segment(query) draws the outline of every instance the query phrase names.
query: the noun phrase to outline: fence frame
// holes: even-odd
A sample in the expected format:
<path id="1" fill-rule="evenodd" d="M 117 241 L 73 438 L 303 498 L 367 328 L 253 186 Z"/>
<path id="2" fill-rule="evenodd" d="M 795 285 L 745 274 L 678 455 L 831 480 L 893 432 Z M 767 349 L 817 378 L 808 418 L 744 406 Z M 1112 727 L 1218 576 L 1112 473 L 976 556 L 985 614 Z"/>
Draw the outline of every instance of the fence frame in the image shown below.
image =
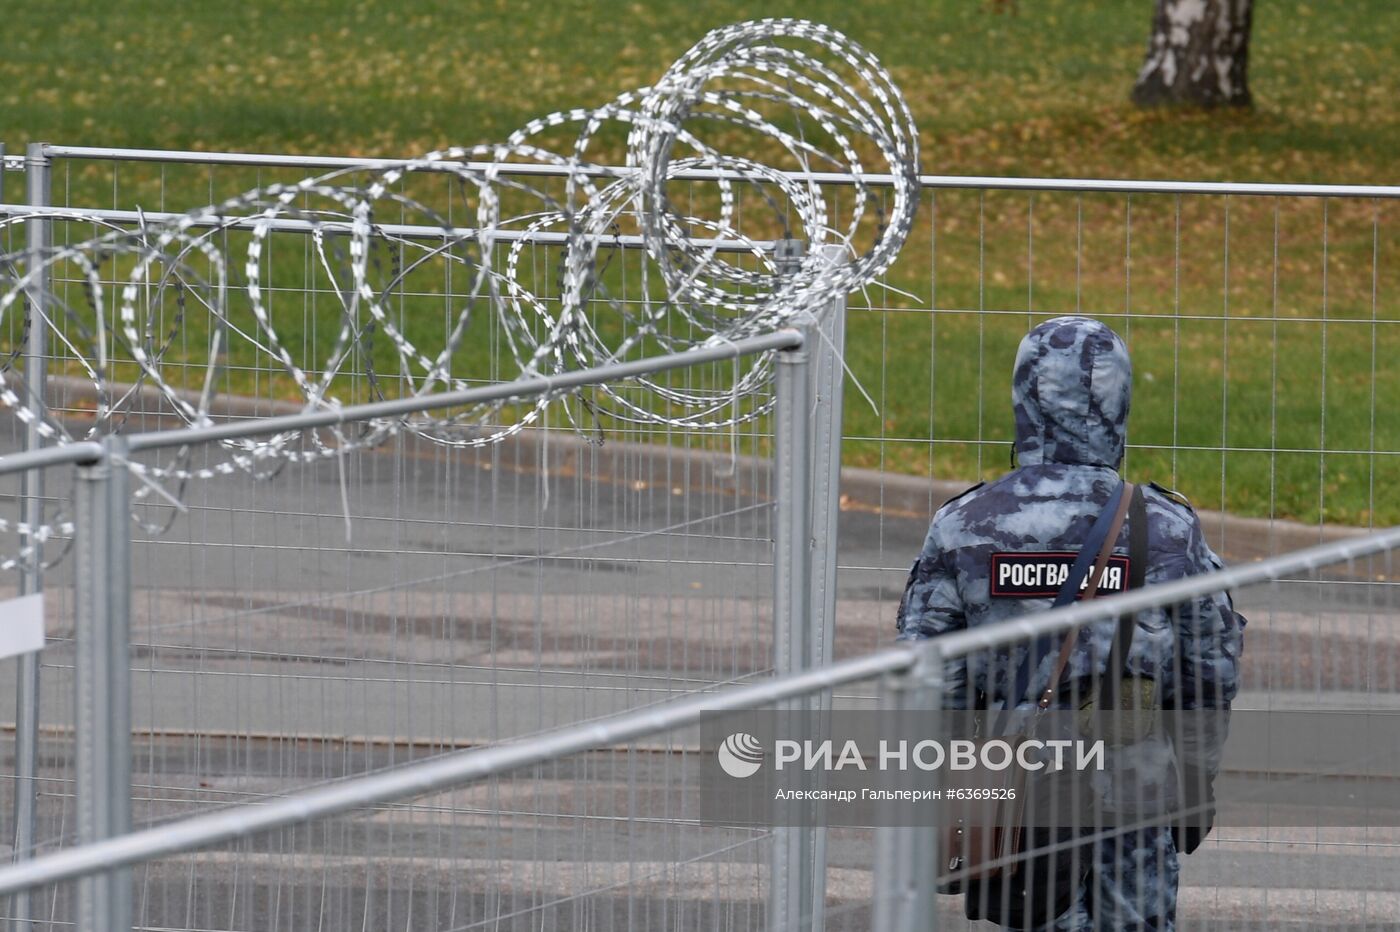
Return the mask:
<path id="1" fill-rule="evenodd" d="M 75 643 L 77 836 L 81 845 L 128 833 L 132 826 L 131 800 L 130 557 L 130 527 L 129 471 L 125 464 L 125 438 L 114 434 L 104 439 L 102 457 L 78 464 L 75 509 L 76 542 Z M 78 924 L 81 929 L 131 929 L 132 920 L 131 869 L 120 868 L 83 879 L 78 892 Z"/>
<path id="2" fill-rule="evenodd" d="M 806 347 L 782 354 L 777 360 L 775 376 L 774 453 L 775 548 L 774 553 L 774 673 L 781 676 L 807 668 L 807 641 L 801 626 L 810 615 L 811 570 L 809 501 L 811 452 L 807 411 L 811 392 L 807 371 L 811 351 Z M 807 868 L 813 861 L 813 832 L 805 828 L 779 827 L 774 829 L 770 891 L 769 923 L 778 929 L 803 928 L 804 913 L 809 922 L 813 877 Z"/>
<path id="3" fill-rule="evenodd" d="M 438 394 L 210 426 L 152 432 L 38 449 L 0 458 L 0 474 L 38 471 L 42 467 L 67 463 L 77 465 L 76 538 L 76 783 L 79 845 L 84 848 L 129 834 L 131 825 L 130 633 L 130 509 L 128 456 L 135 452 L 336 425 L 489 401 L 551 395 L 563 390 L 771 351 L 778 352 L 778 416 L 787 429 L 778 431 L 775 456 L 780 462 L 778 539 L 775 543 L 775 572 L 791 593 L 802 592 L 804 599 L 775 614 L 775 645 L 806 645 L 804 632 L 787 628 L 807 624 L 805 592 L 810 588 L 811 548 L 806 526 L 808 388 L 808 337 L 798 328 L 652 358 Z M 83 876 L 78 889 L 78 927 L 93 932 L 130 932 L 132 909 L 129 866 L 115 865 Z M 29 888 L 13 891 L 16 922 L 31 923 Z M 814 888 L 814 864 L 809 857 L 796 861 L 796 879 L 807 892 Z M 37 667 L 37 653 L 24 656 Z"/>
<path id="4" fill-rule="evenodd" d="M 16 776 L 14 806 L 13 845 L 15 859 L 32 857 L 36 819 L 40 670 L 39 655 L 30 652 L 19 657 L 16 690 L 15 757 Z M 48 292 L 47 267 L 40 278 L 33 279 L 26 299 L 28 316 L 25 355 L 26 406 L 31 416 L 26 426 L 26 450 L 37 451 L 43 446 L 43 438 L 38 429 L 44 405 L 47 369 L 46 297 Z M 24 520 L 30 531 L 19 538 L 30 554 L 22 563 L 19 591 L 22 596 L 43 590 L 43 544 L 31 533 L 43 523 L 44 473 L 36 468 L 23 473 L 21 495 Z M 32 143 L 26 148 L 25 167 L 26 202 L 35 209 L 44 209 L 51 203 L 52 165 L 44 143 Z M 41 259 L 51 244 L 50 221 L 39 216 L 26 221 L 27 261 L 30 268 L 45 267 Z M 27 890 L 15 898 L 12 912 L 18 932 L 30 929 L 32 906 Z"/>
<path id="5" fill-rule="evenodd" d="M 1003 190 L 1037 190 L 1091 193 L 1139 193 L 1276 196 L 1400 198 L 1400 185 L 1349 185 L 1172 181 L 1144 179 L 1095 179 L 921 174 L 917 177 L 922 188 L 985 188 Z M 75 146 L 42 144 L 45 157 L 121 161 L 176 162 L 194 164 L 325 169 L 376 169 L 415 165 L 427 170 L 452 171 L 461 167 L 485 169 L 488 163 L 442 161 L 426 164 L 420 159 L 340 157 Z M 567 176 L 571 172 L 590 177 L 624 177 L 637 169 L 597 164 L 568 169 L 546 164 L 517 163 L 492 166 L 501 175 Z M 741 180 L 747 176 L 733 170 L 693 169 L 667 176 L 675 180 Z M 822 172 L 792 172 L 790 177 L 815 184 L 855 185 L 856 177 L 847 173 Z M 868 173 L 860 175 L 860 184 L 875 187 L 893 186 L 893 175 Z"/>

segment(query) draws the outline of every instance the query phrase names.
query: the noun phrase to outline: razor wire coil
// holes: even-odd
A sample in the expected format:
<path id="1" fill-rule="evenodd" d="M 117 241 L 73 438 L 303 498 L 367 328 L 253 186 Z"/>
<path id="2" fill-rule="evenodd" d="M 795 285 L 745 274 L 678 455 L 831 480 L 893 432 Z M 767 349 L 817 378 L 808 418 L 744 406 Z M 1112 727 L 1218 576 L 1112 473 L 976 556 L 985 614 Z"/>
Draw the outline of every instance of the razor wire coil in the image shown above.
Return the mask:
<path id="1" fill-rule="evenodd" d="M 236 341 L 276 363 L 294 385 L 306 410 L 339 408 L 336 386 L 353 373 L 379 398 L 390 375 L 407 397 L 466 388 L 472 379 L 452 369 L 474 316 L 492 314 L 519 378 L 544 377 L 658 351 L 672 353 L 765 333 L 814 317 L 836 300 L 877 280 L 893 262 L 912 227 L 919 189 L 917 132 L 901 92 L 875 57 L 836 30 L 800 19 L 764 19 L 715 29 L 676 61 L 655 85 L 623 93 L 600 108 L 567 110 L 532 120 L 498 144 L 446 148 L 389 168 L 339 169 L 294 183 L 269 185 L 171 219 L 130 228 L 88 217 L 106 230 L 79 243 L 32 253 L 0 254 L 0 316 L 24 312 L 57 336 L 96 391 L 95 419 L 80 437 L 47 407 L 31 408 L 24 379 L 8 363 L 0 372 L 0 402 L 53 445 L 118 431 L 141 384 L 150 385 L 188 425 L 208 425 L 216 372 Z M 548 405 L 569 397 L 548 391 L 507 424 L 499 420 L 508 398 L 433 417 L 423 414 L 308 432 L 310 443 L 295 442 L 302 432 L 224 441 L 221 461 L 197 467 L 186 448 L 165 462 L 126 464 L 147 482 L 134 495 L 147 498 L 154 482 L 274 474 L 284 463 L 307 463 L 379 444 L 400 431 L 450 446 L 481 447 L 539 423 Z M 759 396 L 771 373 L 771 358 L 758 356 L 736 363 L 730 384 L 682 387 L 643 377 L 630 381 L 640 393 L 604 383 L 579 405 L 563 404 L 571 425 L 584 430 L 584 411 L 628 422 L 717 430 L 763 415 L 772 404 Z M 341 320 L 324 358 L 299 358 L 276 326 L 266 289 L 270 234 L 288 219 L 307 228 L 316 264 L 331 280 Z M 412 271 L 441 259 L 469 276 L 460 307 L 428 349 L 418 321 L 402 327 L 389 306 Z M 180 331 L 199 312 L 211 318 L 202 392 L 193 401 L 166 377 Z M 441 209 L 405 192 L 406 182 L 428 172 L 448 175 L 474 202 L 472 228 L 461 230 Z M 606 270 L 621 231 L 635 231 L 645 257 L 643 297 L 626 300 L 609 289 Z M 543 234 L 563 234 L 557 294 L 546 294 L 522 271 L 526 245 Z M 701 199 L 714 208 L 707 215 L 682 212 L 672 187 L 697 169 L 710 171 Z M 607 131 L 625 130 L 625 171 L 609 171 L 592 154 Z M 851 175 L 851 195 L 838 211 L 808 175 L 831 170 Z M 109 325 L 102 267 L 113 261 L 130 265 Z M 360 347 L 371 338 L 388 340 L 398 369 L 384 373 Z M 396 233 L 380 218 L 410 216 L 438 233 L 430 239 Z M 779 266 L 767 244 L 774 239 L 801 239 L 807 254 Z M 46 285 L 59 268 L 76 270 L 80 302 Z M 522 162 L 556 168 L 555 187 L 509 171 Z M 36 210 L 0 220 L 0 227 L 38 219 L 75 220 L 74 213 Z M 114 357 L 137 367 L 137 385 L 122 388 L 110 379 Z M 244 254 L 220 243 L 220 232 L 252 225 Z M 0 524 L 43 539 L 72 527 L 63 521 L 39 529 Z M 753 191 L 767 210 L 739 209 L 739 190 Z M 876 194 L 865 179 L 874 173 L 893 178 Z M 162 324 L 162 301 L 173 296 L 178 312 Z M 234 309 L 251 312 L 253 326 L 239 326 Z M 750 143 L 744 155 L 729 151 L 736 136 Z M 848 259 L 838 263 L 827 257 L 834 244 Z M 386 276 L 381 256 L 394 256 Z"/>

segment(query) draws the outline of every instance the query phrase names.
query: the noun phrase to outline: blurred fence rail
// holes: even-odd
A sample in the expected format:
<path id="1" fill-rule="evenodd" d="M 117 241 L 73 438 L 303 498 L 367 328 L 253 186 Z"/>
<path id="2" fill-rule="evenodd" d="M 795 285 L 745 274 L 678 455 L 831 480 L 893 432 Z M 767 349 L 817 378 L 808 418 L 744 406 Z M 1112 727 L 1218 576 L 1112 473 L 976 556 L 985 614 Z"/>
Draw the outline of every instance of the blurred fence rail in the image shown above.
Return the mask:
<path id="1" fill-rule="evenodd" d="M 1131 342 L 1137 386 L 1126 473 L 1183 489 L 1198 505 L 1213 545 L 1233 562 L 1258 559 L 1400 522 L 1400 414 L 1389 401 L 1400 391 L 1400 303 L 1394 299 L 1395 187 L 924 177 L 923 219 L 884 284 L 825 317 L 828 332 L 809 341 L 804 404 L 824 415 L 713 431 L 583 418 L 585 437 L 562 417 L 486 448 L 448 447 L 405 434 L 318 465 L 180 486 L 183 514 L 135 481 L 130 567 L 131 818 L 140 826 L 270 799 L 458 750 L 508 741 L 862 655 L 889 642 L 894 604 L 934 508 L 958 488 L 1005 468 L 1011 436 L 1005 401 L 1015 343 L 1039 319 L 1076 311 L 1105 319 Z M 137 868 L 133 917 L 138 927 L 297 928 L 313 913 L 333 925 L 426 927 L 788 927 L 812 918 L 832 928 L 863 928 L 874 909 L 869 832 L 770 833 L 700 827 L 681 799 L 706 759 L 691 736 L 661 730 L 603 754 L 575 753 L 515 774 L 260 837 L 225 850 L 166 859 Z M 389 165 L 393 161 L 39 146 L 3 157 L 0 220 L 51 202 L 59 211 L 0 228 L 2 251 L 89 238 L 97 221 L 131 228 L 313 171 Z M 1245 682 L 1260 703 L 1324 694 L 1363 703 L 1398 689 L 1387 633 L 1398 599 L 1385 567 L 1290 570 L 1285 562 L 1268 584 L 1238 594 L 1254 624 Z M 14 778 L 5 788 L 20 857 L 88 841 L 75 794 L 82 683 L 74 533 L 44 542 L 51 569 L 21 560 L 15 590 L 47 589 L 51 643 L 41 657 L 4 665 L 0 720 L 15 722 Z M 324 358 L 341 308 L 300 227 L 274 230 L 265 261 L 270 311 L 306 358 Z M 78 425 L 91 422 L 94 396 L 58 318 L 46 343 L 13 312 L 0 333 L 51 410 Z M 253 354 L 221 359 L 213 414 L 222 425 L 302 411 L 301 399 L 271 358 Z M 52 466 L 4 476 L 17 522 L 69 517 L 83 482 Z M 163 367 L 170 384 L 195 395 L 205 390 L 204 331 L 174 327 L 175 307 L 160 324 L 180 334 Z M 473 333 L 458 372 L 483 389 L 515 378 L 501 331 Z M 443 320 L 465 282 L 426 276 L 403 286 L 398 321 Z M 337 376 L 338 395 L 351 406 L 409 395 L 407 383 L 382 374 Z M 611 276 L 623 303 L 648 297 L 638 243 L 619 236 Z M 123 436 L 180 425 L 161 398 L 137 391 L 117 428 Z M 39 899 L 12 899 L 12 916 L 61 925 L 74 920 L 74 898 L 52 887 Z M 678 387 L 724 385 L 729 355 L 671 371 Z M 543 235 L 523 248 L 544 293 L 559 264 L 559 244 Z M 217 441 L 190 436 L 180 461 L 212 467 L 223 459 Z M 24 422 L 5 416 L 5 451 L 39 447 Z M 869 682 L 822 701 L 871 708 L 879 701 Z M 824 196 L 839 202 L 850 177 L 812 174 Z M 420 177 L 414 193 L 451 207 L 451 193 Z M 772 463 L 782 435 L 804 450 L 799 460 Z M 802 560 L 776 540 L 811 540 L 819 549 Z M 769 884 L 770 863 L 792 869 L 790 887 Z M 513 168 L 549 178 L 547 165 Z"/>

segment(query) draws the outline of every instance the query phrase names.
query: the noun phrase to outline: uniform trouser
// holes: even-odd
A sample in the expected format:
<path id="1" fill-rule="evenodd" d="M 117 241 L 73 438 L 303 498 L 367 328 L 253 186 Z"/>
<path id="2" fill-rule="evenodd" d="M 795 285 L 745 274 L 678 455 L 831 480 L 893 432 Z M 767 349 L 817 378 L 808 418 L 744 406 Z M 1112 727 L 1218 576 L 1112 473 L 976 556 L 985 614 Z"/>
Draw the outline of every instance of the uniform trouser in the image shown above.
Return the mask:
<path id="1" fill-rule="evenodd" d="M 1178 856 L 1170 831 L 1164 828 L 1147 828 L 1098 841 L 1095 862 L 1080 889 L 1072 906 L 1049 927 L 1057 932 L 1138 932 L 1142 930 L 1174 932 L 1179 868 Z"/>

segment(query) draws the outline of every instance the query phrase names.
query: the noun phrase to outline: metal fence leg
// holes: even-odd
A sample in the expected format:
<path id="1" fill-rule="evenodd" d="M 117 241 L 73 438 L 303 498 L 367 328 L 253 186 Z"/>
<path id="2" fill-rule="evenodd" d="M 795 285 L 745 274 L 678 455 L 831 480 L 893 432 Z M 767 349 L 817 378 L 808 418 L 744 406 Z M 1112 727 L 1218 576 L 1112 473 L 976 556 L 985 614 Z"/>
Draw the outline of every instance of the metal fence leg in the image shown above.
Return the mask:
<path id="1" fill-rule="evenodd" d="M 813 423 L 812 440 L 812 568 L 813 614 L 808 662 L 813 668 L 832 661 L 837 591 L 837 552 L 843 410 L 845 321 L 846 303 L 843 298 L 824 310 L 819 333 L 814 333 L 807 351 L 811 357 Z M 844 263 L 847 255 L 842 247 L 824 247 L 823 256 L 834 265 Z"/>
<path id="2" fill-rule="evenodd" d="M 803 348 L 783 351 L 777 354 L 774 459 L 775 539 L 774 566 L 774 667 L 778 676 L 800 669 L 807 663 L 811 592 L 811 537 L 809 510 L 810 447 L 808 441 L 810 340 Z M 769 929 L 787 932 L 811 928 L 811 905 L 813 897 L 813 831 L 806 827 L 775 827 L 771 867 Z M 784 708 L 798 708 L 801 704 L 790 704 Z"/>
<path id="3" fill-rule="evenodd" d="M 882 826 L 876 829 L 872 929 L 876 932 L 935 932 L 939 926 L 934 888 L 937 859 L 937 832 L 931 826 Z M 938 688 L 942 667 L 941 658 L 907 671 L 888 675 L 880 683 L 880 704 L 883 711 L 894 712 L 919 711 L 921 720 L 927 716 L 931 729 L 927 734 L 941 736 L 942 716 L 939 712 L 941 698 Z"/>
<path id="4" fill-rule="evenodd" d="M 35 827 L 40 656 L 34 652 L 18 656 L 15 744 L 14 828 L 14 860 L 24 860 L 32 855 Z M 44 408 L 47 327 L 45 323 L 48 282 L 46 277 L 34 280 L 27 295 L 28 323 L 25 356 L 26 406 L 33 415 L 27 426 L 25 450 L 39 449 L 43 441 L 37 429 Z M 43 548 L 32 531 L 43 523 L 43 470 L 30 470 L 23 475 L 23 520 L 30 530 L 20 538 L 29 551 L 21 566 L 20 595 L 42 591 Z M 42 142 L 27 147 L 25 170 L 27 203 L 38 208 L 50 204 L 51 165 Z M 49 246 L 49 220 L 35 219 L 27 221 L 27 271 L 41 266 Z M 24 890 L 13 897 L 11 907 L 12 928 L 19 932 L 27 932 L 32 918 L 31 893 Z"/>
<path id="5" fill-rule="evenodd" d="M 837 590 L 837 565 L 844 374 L 843 365 L 846 303 L 844 297 L 826 308 L 808 349 L 813 386 L 811 528 L 812 552 L 812 613 L 807 660 L 809 669 L 828 665 L 833 659 Z M 813 868 L 815 879 L 811 909 L 812 929 L 824 928 L 827 832 L 825 826 L 814 827 Z M 835 266 L 848 261 L 845 248 L 827 245 L 821 255 Z M 817 714 L 830 714 L 830 696 L 824 693 L 817 697 Z"/>
<path id="6" fill-rule="evenodd" d="M 130 803 L 129 577 L 130 573 L 128 479 L 123 438 L 109 437 L 104 443 L 108 451 L 103 460 L 79 466 L 76 493 L 76 728 L 76 788 L 79 843 L 89 843 L 130 831 Z M 79 880 L 78 928 L 84 932 L 131 932 L 131 870 L 123 867 Z"/>

